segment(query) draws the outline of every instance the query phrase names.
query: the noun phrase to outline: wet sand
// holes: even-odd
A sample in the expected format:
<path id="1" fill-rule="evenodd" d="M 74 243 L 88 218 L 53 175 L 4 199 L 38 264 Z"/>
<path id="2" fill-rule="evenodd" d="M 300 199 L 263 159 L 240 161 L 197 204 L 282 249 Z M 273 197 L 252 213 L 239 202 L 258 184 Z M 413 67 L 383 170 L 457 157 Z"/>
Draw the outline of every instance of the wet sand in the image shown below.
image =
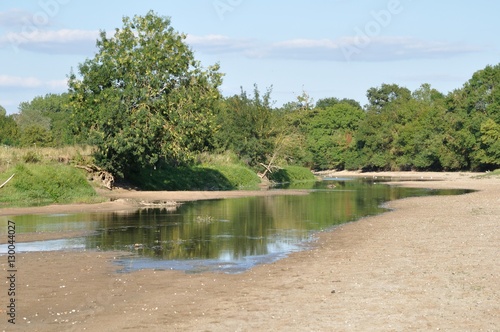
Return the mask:
<path id="1" fill-rule="evenodd" d="M 126 253 L 80 252 L 53 252 L 16 254 L 16 326 L 7 323 L 8 282 L 0 290 L 0 330 L 15 331 L 108 331 L 136 330 L 153 331 L 409 331 L 413 330 L 474 331 L 498 331 L 500 327 L 500 178 L 474 178 L 473 174 L 443 173 L 376 173 L 357 176 L 384 176 L 439 177 L 442 181 L 420 182 L 402 182 L 403 185 L 433 188 L 462 188 L 479 190 L 465 195 L 410 198 L 388 203 L 393 211 L 340 226 L 333 231 L 320 233 L 314 247 L 307 251 L 295 253 L 275 263 L 258 266 L 244 273 L 233 275 L 218 273 L 188 274 L 175 271 L 138 271 L 126 274 L 117 273 L 118 266 L 112 263 Z M 7 256 L 0 256 L 0 263 L 4 280 L 8 276 Z M 142 193 L 132 193 L 117 203 L 128 206 L 126 199 L 140 200 Z M 166 192 L 160 199 L 181 201 L 184 197 Z M 183 193 L 192 198 L 204 199 L 208 193 Z M 340 177 L 354 174 L 342 172 L 331 175 Z"/>

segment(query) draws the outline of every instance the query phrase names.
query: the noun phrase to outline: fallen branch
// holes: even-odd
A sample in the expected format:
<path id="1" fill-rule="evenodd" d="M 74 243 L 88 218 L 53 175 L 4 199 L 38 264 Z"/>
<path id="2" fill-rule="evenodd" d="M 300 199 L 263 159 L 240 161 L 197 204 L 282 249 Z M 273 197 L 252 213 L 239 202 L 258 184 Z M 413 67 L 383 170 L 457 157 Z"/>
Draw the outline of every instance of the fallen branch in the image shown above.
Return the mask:
<path id="1" fill-rule="evenodd" d="M 271 173 L 273 173 L 273 169 L 274 170 L 280 169 L 280 167 L 273 165 L 271 165 L 271 163 L 268 165 L 262 164 L 264 163 L 258 163 L 265 168 L 265 169 L 264 173 L 258 173 L 258 174 L 261 178 L 262 179 L 266 176 L 268 172 Z"/>
<path id="2" fill-rule="evenodd" d="M 11 175 L 4 183 L 0 185 L 0 188 L 2 188 L 14 177 L 15 173 Z"/>

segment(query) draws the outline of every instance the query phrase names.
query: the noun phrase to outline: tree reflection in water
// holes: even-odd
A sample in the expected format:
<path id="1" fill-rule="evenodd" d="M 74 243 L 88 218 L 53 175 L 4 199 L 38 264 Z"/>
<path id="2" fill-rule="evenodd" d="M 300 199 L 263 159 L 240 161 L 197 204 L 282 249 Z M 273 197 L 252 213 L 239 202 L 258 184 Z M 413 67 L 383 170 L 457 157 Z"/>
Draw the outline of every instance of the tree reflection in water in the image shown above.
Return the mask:
<path id="1" fill-rule="evenodd" d="M 119 213 L 37 216 L 20 216 L 17 220 L 23 219 L 21 232 L 31 232 L 43 229 L 83 229 L 92 232 L 79 241 L 71 239 L 80 248 L 105 250 L 128 251 L 137 254 L 122 261 L 127 270 L 145 268 L 179 269 L 189 271 L 220 270 L 237 272 L 257 264 L 278 259 L 293 251 L 301 250 L 312 237 L 314 232 L 329 229 L 336 225 L 383 212 L 382 203 L 403 197 L 439 194 L 459 194 L 465 191 L 412 189 L 383 185 L 358 180 L 343 179 L 318 182 L 310 194 L 303 196 L 277 196 L 211 200 L 184 203 L 174 210 L 157 208 L 142 209 L 132 213 Z"/>

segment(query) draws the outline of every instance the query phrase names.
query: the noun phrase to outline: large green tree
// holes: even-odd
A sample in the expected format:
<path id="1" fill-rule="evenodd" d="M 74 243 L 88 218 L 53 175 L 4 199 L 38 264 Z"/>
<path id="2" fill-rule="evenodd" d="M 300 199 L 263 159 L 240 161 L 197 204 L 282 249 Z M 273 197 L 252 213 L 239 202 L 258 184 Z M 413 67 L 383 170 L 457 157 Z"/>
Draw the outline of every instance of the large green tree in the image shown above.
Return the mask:
<path id="1" fill-rule="evenodd" d="M 441 163 L 445 154 L 443 147 L 443 135 L 445 128 L 445 117 L 446 113 L 445 102 L 445 96 L 438 91 L 434 89 L 428 84 L 423 84 L 420 88 L 413 92 L 412 98 L 397 106 L 403 111 L 402 113 L 410 115 L 401 128 L 395 139 L 392 149 L 395 153 L 395 158 L 392 162 L 393 168 L 400 169 L 438 170 L 442 167 Z"/>
<path id="2" fill-rule="evenodd" d="M 383 84 L 379 87 L 375 87 L 371 88 L 367 91 L 367 98 L 369 102 L 368 109 L 374 111 L 378 111 L 384 109 L 385 106 L 395 101 L 399 101 L 399 102 L 411 99 L 411 91 L 405 87 L 402 87 L 396 84 Z"/>
<path id="3" fill-rule="evenodd" d="M 356 101 L 352 99 L 345 98 L 341 99 L 339 99 L 335 97 L 327 97 L 329 98 L 324 98 L 317 101 L 316 106 L 316 108 L 324 108 L 322 109 L 329 107 L 334 106 L 340 103 L 347 104 L 348 104 L 356 108 L 361 109 L 362 108 L 360 104 Z"/>
<path id="4" fill-rule="evenodd" d="M 316 169 L 336 169 L 351 168 L 353 163 L 357 158 L 355 148 L 356 145 L 354 135 L 360 123 L 366 115 L 359 105 L 354 104 L 347 100 L 344 100 L 337 103 L 330 103 L 326 106 L 317 107 L 309 112 L 304 119 L 304 129 L 306 134 L 309 152 L 311 151 L 313 158 L 313 167 Z"/>
<path id="5" fill-rule="evenodd" d="M 414 117 L 412 108 L 406 107 L 411 98 L 411 91 L 404 87 L 401 87 L 395 84 L 383 84 L 381 87 L 371 88 L 367 91 L 368 102 L 366 116 L 360 125 L 355 136 L 359 153 L 358 168 L 375 169 L 393 169 L 397 168 L 396 161 L 402 153 L 396 143 L 397 139 L 407 123 L 411 121 Z"/>
<path id="6" fill-rule="evenodd" d="M 457 168 L 476 170 L 493 169 L 500 166 L 500 153 L 499 146 L 496 142 L 497 129 L 500 124 L 500 64 L 495 66 L 488 66 L 474 73 L 471 79 L 465 83 L 463 87 L 452 92 L 448 97 L 448 108 L 447 121 L 449 125 L 446 134 L 445 146 L 455 157 Z"/>
<path id="7" fill-rule="evenodd" d="M 269 88 L 262 94 L 255 84 L 252 96 L 242 90 L 240 94 L 229 97 L 224 100 L 218 118 L 220 129 L 217 133 L 215 143 L 220 151 L 230 150 L 237 154 L 242 161 L 257 170 L 265 174 L 275 166 L 292 165 L 302 164 L 307 157 L 305 138 L 297 127 L 292 124 L 291 114 L 295 112 L 301 112 L 302 107 L 297 107 L 298 103 L 294 104 L 290 103 L 290 108 L 276 109 L 272 107 L 271 93 L 273 89 Z"/>
<path id="8" fill-rule="evenodd" d="M 18 137 L 18 129 L 17 125 L 12 116 L 8 116 L 4 107 L 0 105 L 0 144 L 11 145 L 16 144 Z"/>
<path id="9" fill-rule="evenodd" d="M 61 94 L 48 94 L 44 96 L 38 96 L 29 102 L 22 102 L 19 106 L 19 113 L 15 116 L 20 129 L 20 140 L 22 145 L 29 146 L 36 144 L 39 146 L 59 146 L 73 144 L 76 142 L 72 131 L 71 114 L 69 103 L 69 97 L 67 93 Z"/>
<path id="10" fill-rule="evenodd" d="M 272 153 L 274 145 L 274 141 L 280 126 L 280 120 L 273 111 L 271 97 L 271 88 L 267 89 L 263 94 L 259 91 L 257 86 L 254 86 L 253 96 L 249 96 L 243 89 L 239 95 L 232 96 L 225 99 L 220 113 L 218 117 L 218 121 L 220 129 L 216 136 L 216 141 L 217 147 L 221 150 L 230 150 L 234 152 L 246 163 L 250 166 L 255 167 L 261 163 L 266 163 Z"/>
<path id="11" fill-rule="evenodd" d="M 214 119 L 215 107 L 220 96 L 219 89 L 222 75 L 218 71 L 217 65 L 204 69 L 195 59 L 192 51 L 185 42 L 185 35 L 177 32 L 171 27 L 169 18 L 159 16 L 151 11 L 144 16 L 124 17 L 122 29 L 116 29 L 112 38 L 103 30 L 97 43 L 98 53 L 78 66 L 80 77 L 71 73 L 69 84 L 74 115 L 83 133 L 89 136 L 98 149 L 96 159 L 100 165 L 120 176 L 124 176 L 145 167 L 157 166 L 164 162 L 177 164 L 191 160 L 195 153 L 205 148 L 215 128 Z"/>

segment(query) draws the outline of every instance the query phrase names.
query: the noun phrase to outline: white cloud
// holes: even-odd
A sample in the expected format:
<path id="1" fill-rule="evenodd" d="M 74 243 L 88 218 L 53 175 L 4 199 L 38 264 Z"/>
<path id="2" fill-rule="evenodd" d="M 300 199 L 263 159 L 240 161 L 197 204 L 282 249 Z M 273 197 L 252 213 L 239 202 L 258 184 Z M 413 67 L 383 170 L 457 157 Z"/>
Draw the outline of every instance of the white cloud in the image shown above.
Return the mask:
<path id="1" fill-rule="evenodd" d="M 196 51 L 209 54 L 239 54 L 248 58 L 261 58 L 334 61 L 358 61 L 373 62 L 418 59 L 448 58 L 458 55 L 484 51 L 484 48 L 472 45 L 449 42 L 423 40 L 411 37 L 365 36 L 349 36 L 336 39 L 295 39 L 272 42 L 268 42 L 245 38 L 233 38 L 226 35 L 213 35 L 204 36 L 188 35 L 185 41 Z M 51 54 L 83 54 L 90 55 L 95 49 L 95 43 L 99 36 L 99 31 L 62 29 L 58 30 L 47 30 L 35 29 L 29 32 L 10 32 L 0 37 L 0 48 L 13 47 L 11 48 Z"/>
<path id="2" fill-rule="evenodd" d="M 231 38 L 227 36 L 221 35 L 211 35 L 201 36 L 191 35 L 187 35 L 186 42 L 196 50 L 204 52 L 213 54 L 214 53 L 231 53 L 240 52 L 245 53 L 257 46 L 255 42 L 251 40 L 247 39 L 243 39 Z"/>
<path id="3" fill-rule="evenodd" d="M 59 30 L 48 30 L 34 29 L 33 31 L 27 32 L 12 32 L 0 37 L 0 48 L 6 48 L 10 47 L 15 50 L 19 49 L 50 54 L 87 54 L 93 50 L 97 39 L 99 35 L 99 31 L 61 29 Z"/>
<path id="4" fill-rule="evenodd" d="M 67 79 L 59 80 L 52 80 L 44 81 L 38 78 L 34 77 L 25 77 L 6 75 L 0 75 L 0 87 L 7 88 L 18 88 L 33 89 L 37 88 L 46 87 L 53 89 L 64 89 L 67 85 Z"/>
<path id="5" fill-rule="evenodd" d="M 50 80 L 46 82 L 45 83 L 46 86 L 52 89 L 62 90 L 67 89 L 68 85 L 68 80 L 66 79 L 62 79 L 60 80 Z"/>
<path id="6" fill-rule="evenodd" d="M 335 40 L 326 39 L 320 40 L 309 39 L 293 40 L 279 43 L 275 43 L 271 49 L 269 56 L 275 58 L 286 58 L 308 60 L 343 61 L 375 61 L 373 62 L 385 61 L 438 58 L 448 58 L 457 55 L 468 53 L 481 51 L 480 47 L 455 43 L 427 41 L 405 37 L 375 37 L 363 39 L 359 37 L 346 37 Z"/>
<path id="7" fill-rule="evenodd" d="M 41 80 L 38 79 L 34 77 L 22 77 L 6 75 L 0 75 L 0 87 L 9 87 L 32 88 L 36 88 L 41 86 L 42 84 Z"/>
<path id="8" fill-rule="evenodd" d="M 315 48 L 334 49 L 339 49 L 339 43 L 329 39 L 294 39 L 292 40 L 284 41 L 273 44 L 276 48 L 293 49 Z"/>
<path id="9" fill-rule="evenodd" d="M 361 50 L 359 57 L 360 60 L 371 61 L 389 61 L 394 60 L 423 59 L 449 58 L 459 55 L 484 51 L 484 48 L 478 46 L 452 42 L 433 41 L 429 41 L 408 37 L 375 37 L 370 42 L 366 48 Z"/>
<path id="10" fill-rule="evenodd" d="M 212 54 L 222 54 L 237 53 L 250 58 L 262 58 L 333 61 L 359 61 L 374 62 L 415 59 L 448 58 L 458 55 L 483 51 L 484 49 L 477 46 L 457 43 L 429 41 L 408 37 L 361 37 L 357 36 L 334 39 L 293 39 L 269 43 L 253 40 L 232 38 L 221 35 L 195 36 L 189 35 L 187 41 L 195 50 Z"/>

